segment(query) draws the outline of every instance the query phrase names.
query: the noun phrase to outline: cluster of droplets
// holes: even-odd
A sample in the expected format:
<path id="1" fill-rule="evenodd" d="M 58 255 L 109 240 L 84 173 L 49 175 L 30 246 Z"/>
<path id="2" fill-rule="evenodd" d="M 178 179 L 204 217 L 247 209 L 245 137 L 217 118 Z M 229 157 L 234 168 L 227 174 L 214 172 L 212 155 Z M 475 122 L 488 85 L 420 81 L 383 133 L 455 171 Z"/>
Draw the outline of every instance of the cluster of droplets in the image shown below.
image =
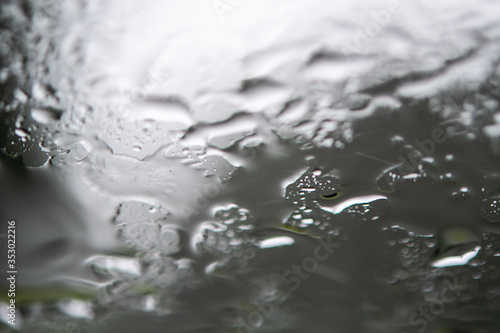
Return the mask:
<path id="1" fill-rule="evenodd" d="M 196 271 L 193 263 L 190 259 L 174 257 L 180 250 L 180 234 L 177 228 L 166 222 L 167 214 L 160 206 L 136 201 L 128 201 L 122 203 L 114 220 L 118 227 L 121 238 L 132 248 L 136 251 L 135 256 L 128 257 L 110 256 L 101 256 L 89 258 L 88 263 L 97 277 L 104 281 L 95 299 L 94 308 L 97 312 L 101 311 L 121 309 L 132 309 L 165 313 L 175 310 L 176 299 L 175 294 L 186 288 L 198 288 L 203 282 L 202 277 Z"/>
<path id="2" fill-rule="evenodd" d="M 354 140 L 353 120 L 370 112 L 371 95 L 346 90 L 343 83 L 333 80 L 319 79 L 308 80 L 291 87 L 286 99 L 271 107 L 266 108 L 264 112 L 274 132 L 283 141 L 293 143 L 303 150 L 310 150 L 314 148 L 343 149 Z M 310 65 L 314 67 L 316 61 L 321 61 L 320 57 L 312 55 Z"/>
<path id="3" fill-rule="evenodd" d="M 49 127 L 42 123 L 36 121 L 29 111 L 31 107 L 27 102 L 29 98 L 25 95 L 22 96 L 26 96 L 23 100 L 22 105 L 18 108 L 17 112 L 13 112 L 6 115 L 6 121 L 4 125 L 10 128 L 4 132 L 6 136 L 4 146 L 8 154 L 15 156 L 22 156 L 23 162 L 26 166 L 38 167 L 46 163 L 48 157 L 47 148 L 42 148 L 42 143 L 46 141 L 49 135 Z"/>
<path id="4" fill-rule="evenodd" d="M 297 180 L 286 187 L 285 200 L 291 202 L 295 209 L 284 223 L 286 227 L 304 230 L 316 235 L 320 235 L 333 228 L 331 222 L 333 218 L 333 214 L 321 207 L 319 200 L 331 200 L 337 197 L 341 186 L 341 180 L 333 175 L 324 174 L 321 169 L 311 167 L 302 174 Z"/>
<path id="5" fill-rule="evenodd" d="M 206 270 L 207 275 L 222 275 L 234 273 L 234 268 L 242 269 L 247 267 L 249 260 L 254 257 L 258 248 L 255 243 L 253 232 L 255 228 L 255 223 L 254 219 L 248 210 L 236 206 L 232 206 L 226 209 L 220 209 L 216 211 L 214 216 L 217 221 L 204 222 L 201 226 L 197 244 L 198 249 L 203 253 L 208 254 L 212 259 Z"/>
<path id="6" fill-rule="evenodd" d="M 285 200 L 291 202 L 295 209 L 284 222 L 285 227 L 294 231 L 306 232 L 317 237 L 331 233 L 335 226 L 355 221 L 370 221 L 379 219 L 389 207 L 387 198 L 380 196 L 374 196 L 351 198 L 348 202 L 336 207 L 330 205 L 335 204 L 341 188 L 341 181 L 338 177 L 324 173 L 321 168 L 313 167 L 309 167 L 297 180 L 286 187 Z"/>
<path id="7" fill-rule="evenodd" d="M 406 142 L 405 138 L 399 135 L 394 135 L 392 139 L 393 146 L 399 151 L 398 159 L 400 163 L 384 171 L 377 179 L 377 185 L 380 190 L 384 192 L 394 192 L 409 184 L 419 184 L 428 183 L 432 184 L 439 183 L 446 185 L 456 185 L 457 181 L 453 172 L 451 171 L 455 165 L 455 158 L 453 154 L 447 154 L 443 156 L 432 154 L 437 144 L 433 142 L 423 140 L 420 142 L 416 141 L 420 146 L 416 148 L 416 144 L 411 144 Z M 457 191 L 451 192 L 451 198 L 455 200 L 466 199 L 470 197 L 469 189 L 464 186 Z"/>
<path id="8" fill-rule="evenodd" d="M 480 237 L 468 229 L 459 227 L 446 229 L 436 236 L 417 235 L 398 226 L 385 227 L 387 252 L 394 264 L 380 267 L 376 271 L 376 278 L 384 290 L 379 298 L 390 304 L 390 310 L 384 304 L 370 304 L 368 310 L 379 326 L 395 320 L 402 322 L 402 329 L 410 330 L 415 325 L 411 318 L 419 318 L 424 310 L 433 315 L 433 322 L 436 316 L 450 320 L 456 327 L 461 319 L 457 314 L 477 309 L 488 311 L 498 309 L 500 302 L 500 287 L 498 283 L 500 271 L 498 258 L 500 254 L 498 246 L 499 237 L 498 233 L 486 232 Z M 384 308 L 388 311 L 382 316 L 376 312 Z M 377 301 L 369 299 L 368 303 L 377 303 Z"/>
<path id="9" fill-rule="evenodd" d="M 474 139 L 483 132 L 492 139 L 492 143 L 494 151 L 498 152 L 498 143 L 496 139 L 496 135 L 491 135 L 493 127 L 489 124 L 495 119 L 499 109 L 500 96 L 498 94 L 498 74 L 496 73 L 483 82 L 475 82 L 472 87 L 460 86 L 455 87 L 455 91 L 450 94 L 448 90 L 446 93 L 436 95 L 429 100 L 429 108 L 431 112 L 438 114 L 444 120 L 443 124 L 449 136 L 464 136 L 470 139 Z"/>
<path id="10" fill-rule="evenodd" d="M 26 156 L 25 164 L 29 166 L 38 166 L 42 164 L 33 162 L 29 156 L 35 152 L 37 142 L 34 142 L 32 132 L 37 130 L 25 121 L 25 117 L 28 112 L 26 104 L 29 100 L 28 91 L 28 81 L 26 65 L 26 61 L 28 50 L 28 43 L 23 42 L 23 36 L 29 28 L 29 23 L 25 18 L 23 11 L 18 6 L 10 5 L 4 5 L 0 17 L 5 24 L 0 29 L 0 89 L 1 93 L 0 102 L 0 110 L 1 114 L 0 123 L 1 133 L 0 142 L 1 148 L 5 148 L 7 153 L 14 156 Z M 47 159 L 45 155 L 45 162 Z"/>
<path id="11" fill-rule="evenodd" d="M 418 183 L 428 181 L 434 182 L 440 177 L 433 172 L 436 163 L 434 157 L 426 157 L 424 153 L 410 144 L 405 144 L 404 138 L 396 134 L 392 139 L 393 144 L 400 149 L 400 153 L 399 158 L 401 163 L 385 171 L 378 177 L 377 182 L 378 187 L 383 191 L 388 192 L 393 192 L 401 188 L 404 184 L 413 183 Z"/>
<path id="12" fill-rule="evenodd" d="M 233 165 L 222 156 L 218 155 L 206 155 L 206 147 L 204 146 L 197 145 L 189 147 L 181 145 L 174 145 L 167 149 L 165 153 L 166 158 L 173 159 L 181 159 L 183 164 L 191 164 L 194 169 L 206 171 L 204 174 L 206 177 L 211 176 L 215 176 L 222 182 L 227 182 L 241 169 L 238 167 Z"/>
<path id="13" fill-rule="evenodd" d="M 41 43 L 36 43 L 37 52 L 31 52 L 35 47 L 35 42 L 42 32 L 42 26 L 34 24 L 33 17 L 44 17 L 48 20 L 46 7 L 40 8 L 34 3 L 26 3 L 22 5 L 13 2 L 3 5 L 1 16 L 5 26 L 0 29 L 0 88 L 2 95 L 0 102 L 2 136 L 0 140 L 0 145 L 10 156 L 21 156 L 24 165 L 31 167 L 39 167 L 45 164 L 49 157 L 48 152 L 54 148 L 52 137 L 57 130 L 58 122 L 64 109 L 55 89 L 49 84 L 40 83 L 37 76 L 46 77 L 47 66 L 44 62 L 39 68 L 32 63 L 35 54 L 39 54 Z"/>
<path id="14" fill-rule="evenodd" d="M 157 206 L 137 201 L 128 201 L 120 204 L 117 215 L 114 220 L 118 227 L 121 237 L 131 246 L 141 251 L 147 251 L 172 237 L 171 243 L 164 243 L 169 246 L 164 248 L 160 247 L 158 250 L 163 253 L 168 255 L 178 251 L 178 238 L 169 225 L 165 224 L 168 212 L 164 211 L 161 206 Z"/>
<path id="15" fill-rule="evenodd" d="M 103 120 L 96 124 L 97 128 L 93 130 L 98 138 L 108 145 L 112 150 L 114 154 L 122 154 L 142 160 L 147 157 L 155 154 L 162 147 L 174 144 L 185 132 L 177 130 L 172 130 L 168 123 L 145 119 L 130 120 L 126 116 L 110 112 Z"/>
<path id="16" fill-rule="evenodd" d="M 406 230 L 398 226 L 394 226 L 387 228 L 383 228 L 387 235 L 387 249 L 392 256 L 395 256 L 401 267 L 400 269 L 405 270 L 405 277 L 411 276 L 415 277 L 421 275 L 427 275 L 430 279 L 440 270 L 437 268 L 428 267 L 429 263 L 431 263 L 437 250 L 438 244 L 437 238 L 434 236 L 420 236 Z M 391 280 L 388 280 L 387 283 L 395 282 Z"/>
<path id="17" fill-rule="evenodd" d="M 483 176 L 481 183 L 482 186 L 481 191 L 481 197 L 479 207 L 479 212 L 480 216 L 486 219 L 491 222 L 500 222 L 500 174 L 491 174 Z"/>
<path id="18" fill-rule="evenodd" d="M 342 149 L 353 140 L 353 135 L 352 120 L 348 117 L 349 113 L 344 109 L 337 109 L 333 106 L 318 108 L 307 96 L 286 102 L 281 111 L 271 119 L 271 124 L 276 134 L 280 139 L 297 145 L 303 150 L 309 150 L 313 148 Z M 312 112 L 315 116 L 310 116 Z"/>

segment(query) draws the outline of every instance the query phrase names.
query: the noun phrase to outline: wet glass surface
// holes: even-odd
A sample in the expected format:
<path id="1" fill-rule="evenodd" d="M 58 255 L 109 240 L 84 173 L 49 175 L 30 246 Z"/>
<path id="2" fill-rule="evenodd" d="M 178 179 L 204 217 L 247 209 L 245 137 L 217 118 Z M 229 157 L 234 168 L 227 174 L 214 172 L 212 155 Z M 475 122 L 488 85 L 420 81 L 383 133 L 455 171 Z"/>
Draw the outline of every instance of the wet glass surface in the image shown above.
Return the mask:
<path id="1" fill-rule="evenodd" d="M 0 294 L 0 332 L 186 332 L 493 333 L 500 328 L 500 3 L 493 1 L 336 1 L 186 1 L 8 0 L 1 2 L 0 52 L 1 238 L 6 241 L 7 221 L 17 221 L 16 326 L 10 322 L 7 291 Z M 2 282 L 8 275 L 6 242 L 2 242 Z"/>

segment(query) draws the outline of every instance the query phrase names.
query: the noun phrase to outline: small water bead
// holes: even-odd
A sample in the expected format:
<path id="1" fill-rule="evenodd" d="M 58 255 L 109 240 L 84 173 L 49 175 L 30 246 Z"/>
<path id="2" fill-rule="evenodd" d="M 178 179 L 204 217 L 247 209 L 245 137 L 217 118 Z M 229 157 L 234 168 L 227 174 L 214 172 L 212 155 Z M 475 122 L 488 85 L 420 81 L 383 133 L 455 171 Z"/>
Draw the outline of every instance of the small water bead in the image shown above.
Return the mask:
<path id="1" fill-rule="evenodd" d="M 476 280 L 481 279 L 481 278 L 483 275 L 481 271 L 474 271 L 472 275 L 472 278 Z"/>
<path id="2" fill-rule="evenodd" d="M 252 224 L 241 224 L 236 227 L 237 232 L 243 232 L 252 230 L 256 227 Z"/>
<path id="3" fill-rule="evenodd" d="M 212 245 L 212 246 L 216 244 L 217 242 L 217 237 L 215 235 L 208 233 L 207 232 L 204 236 L 205 241 L 208 245 Z"/>
<path id="4" fill-rule="evenodd" d="M 393 272 L 394 276 L 398 279 L 401 280 L 405 280 L 409 275 L 407 271 L 402 269 L 395 269 Z"/>
<path id="5" fill-rule="evenodd" d="M 15 124 L 16 129 L 17 129 L 21 128 L 25 120 L 25 117 L 22 115 L 18 115 L 16 118 L 15 122 L 14 126 Z"/>
<path id="6" fill-rule="evenodd" d="M 391 142 L 396 146 L 402 146 L 404 143 L 404 139 L 403 137 L 399 135 L 396 135 L 391 138 Z"/>
<path id="7" fill-rule="evenodd" d="M 477 267 L 484 266 L 486 263 L 486 261 L 484 257 L 476 257 L 472 259 L 468 262 L 469 267 L 470 266 Z"/>
<path id="8" fill-rule="evenodd" d="M 226 249 L 229 242 L 229 239 L 224 237 L 220 237 L 217 242 L 218 246 L 219 246 L 223 249 Z"/>
<path id="9" fill-rule="evenodd" d="M 459 191 L 455 192 L 453 192 L 451 196 L 453 200 L 463 199 L 467 199 L 470 197 L 468 188 L 466 187 L 462 187 Z"/>
<path id="10" fill-rule="evenodd" d="M 345 144 L 343 142 L 339 141 L 335 141 L 334 146 L 339 149 L 343 149 L 345 148 Z"/>
<path id="11" fill-rule="evenodd" d="M 240 238 L 233 238 L 235 239 L 231 239 L 229 243 L 230 246 L 237 246 L 242 244 L 243 242 L 244 241 Z"/>
<path id="12" fill-rule="evenodd" d="M 169 226 L 163 226 L 157 238 L 157 245 L 159 249 L 163 255 L 169 255 L 177 253 L 180 249 L 180 243 L 179 234 L 177 230 Z"/>
<path id="13" fill-rule="evenodd" d="M 24 129 L 18 128 L 16 130 L 15 128 L 15 133 L 18 137 L 23 138 L 25 138 L 29 136 L 29 135 Z"/>
<path id="14" fill-rule="evenodd" d="M 113 256 L 94 256 L 87 259 L 86 262 L 90 267 L 93 273 L 97 276 L 103 278 L 122 278 L 128 276 L 139 276 L 141 273 L 141 268 L 139 263 L 136 258 L 132 258 Z"/>
<path id="15" fill-rule="evenodd" d="M 304 224 L 308 225 L 313 224 L 314 220 L 315 219 L 309 218 L 304 218 L 306 219 L 302 219 L 301 222 Z"/>
<path id="16" fill-rule="evenodd" d="M 411 241 L 413 239 L 410 237 L 405 237 L 400 239 L 399 238 L 398 243 L 403 244 L 405 244 Z"/>

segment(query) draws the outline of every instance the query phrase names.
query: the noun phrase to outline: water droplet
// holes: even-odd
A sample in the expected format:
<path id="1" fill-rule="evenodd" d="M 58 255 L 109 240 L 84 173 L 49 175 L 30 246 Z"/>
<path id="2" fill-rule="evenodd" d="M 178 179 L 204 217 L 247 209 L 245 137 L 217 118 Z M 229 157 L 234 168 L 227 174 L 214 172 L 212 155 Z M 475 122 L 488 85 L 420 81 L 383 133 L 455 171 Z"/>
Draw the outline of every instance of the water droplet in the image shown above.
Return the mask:
<path id="1" fill-rule="evenodd" d="M 141 275 L 141 268 L 139 263 L 136 258 L 132 258 L 113 256 L 94 256 L 87 259 L 86 262 L 91 268 L 94 274 L 99 277 L 110 278 L 121 278 L 129 276 L 133 277 Z"/>
<path id="2" fill-rule="evenodd" d="M 348 108 L 352 111 L 354 111 L 359 110 L 364 108 L 369 104 L 371 100 L 371 96 L 364 94 L 348 94 L 346 97 L 345 103 Z"/>
<path id="3" fill-rule="evenodd" d="M 16 118 L 15 123 L 15 127 L 18 128 L 18 129 L 22 127 L 24 120 L 25 119 L 24 116 L 20 115 L 19 114 Z"/>
<path id="4" fill-rule="evenodd" d="M 399 135 L 396 135 L 392 137 L 391 140 L 393 144 L 398 146 L 402 146 L 404 142 L 404 138 L 403 137 Z"/>
<path id="5" fill-rule="evenodd" d="M 305 224 L 310 225 L 314 223 L 314 219 L 310 218 L 305 218 L 300 221 Z"/>
<path id="6" fill-rule="evenodd" d="M 482 273 L 479 271 L 475 271 L 475 273 L 474 271 L 472 275 L 473 279 L 479 280 L 477 279 L 480 279 L 482 277 Z"/>
<path id="7" fill-rule="evenodd" d="M 163 255 L 170 255 L 176 253 L 180 250 L 180 243 L 178 231 L 173 228 L 169 226 L 163 226 L 157 239 L 158 247 Z"/>
<path id="8" fill-rule="evenodd" d="M 18 128 L 16 129 L 15 130 L 15 134 L 19 137 L 24 138 L 28 137 L 29 134 L 24 130 L 19 128 Z"/>
<path id="9" fill-rule="evenodd" d="M 33 108 L 31 111 L 31 115 L 34 120 L 40 124 L 47 125 L 48 125 L 55 122 L 59 120 L 62 114 L 62 112 L 58 110 L 53 109 L 49 109 Z"/>

